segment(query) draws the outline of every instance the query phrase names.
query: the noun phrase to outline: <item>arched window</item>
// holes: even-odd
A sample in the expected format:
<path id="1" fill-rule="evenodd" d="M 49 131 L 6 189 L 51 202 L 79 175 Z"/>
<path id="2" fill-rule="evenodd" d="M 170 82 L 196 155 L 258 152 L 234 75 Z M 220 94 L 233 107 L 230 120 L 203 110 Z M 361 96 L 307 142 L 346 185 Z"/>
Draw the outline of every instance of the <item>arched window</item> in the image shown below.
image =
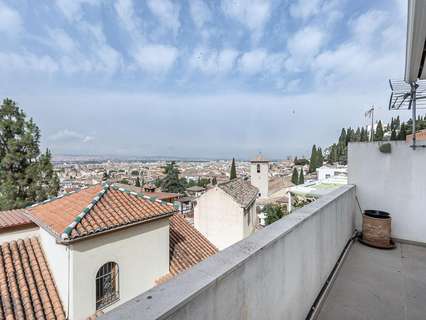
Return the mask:
<path id="1" fill-rule="evenodd" d="M 98 310 L 110 305 L 119 299 L 119 272 L 118 265 L 114 262 L 108 262 L 103 265 L 98 271 L 96 277 L 96 309 Z"/>
<path id="2" fill-rule="evenodd" d="M 257 173 L 260 173 L 260 164 L 257 164 Z"/>

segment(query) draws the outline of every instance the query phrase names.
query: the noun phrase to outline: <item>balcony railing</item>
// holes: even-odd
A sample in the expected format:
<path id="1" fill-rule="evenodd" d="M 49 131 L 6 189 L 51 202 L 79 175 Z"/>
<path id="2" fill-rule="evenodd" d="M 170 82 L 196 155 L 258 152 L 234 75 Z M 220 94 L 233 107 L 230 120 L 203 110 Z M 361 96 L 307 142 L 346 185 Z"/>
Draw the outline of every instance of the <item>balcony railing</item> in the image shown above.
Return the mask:
<path id="1" fill-rule="evenodd" d="M 313 203 L 298 210 L 262 230 L 213 256 L 164 284 L 156 287 L 104 315 L 102 319 L 196 319 L 305 319 L 354 230 L 355 186 L 347 185 L 323 197 Z"/>

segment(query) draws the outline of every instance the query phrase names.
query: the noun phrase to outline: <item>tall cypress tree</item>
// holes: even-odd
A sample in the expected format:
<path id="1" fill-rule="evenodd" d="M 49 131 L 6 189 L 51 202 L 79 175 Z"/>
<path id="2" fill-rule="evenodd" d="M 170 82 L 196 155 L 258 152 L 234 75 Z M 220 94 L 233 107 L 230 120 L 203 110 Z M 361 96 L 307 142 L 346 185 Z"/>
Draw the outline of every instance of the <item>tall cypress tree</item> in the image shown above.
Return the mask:
<path id="1" fill-rule="evenodd" d="M 57 175 L 54 171 L 51 161 L 51 154 L 49 150 L 41 155 L 39 147 L 40 139 L 40 130 L 32 119 L 27 119 L 25 113 L 19 108 L 15 102 L 6 98 L 0 106 L 0 210 L 4 210 L 24 207 L 32 203 L 42 201 L 51 196 L 56 196 L 59 189 L 59 180 Z"/>
<path id="2" fill-rule="evenodd" d="M 298 184 L 304 184 L 304 177 L 303 168 L 301 168 L 298 180 Z"/>
<path id="3" fill-rule="evenodd" d="M 232 161 L 230 173 L 230 180 L 232 180 L 236 178 L 237 178 L 236 169 L 235 163 L 235 159 L 233 157 Z"/>
<path id="4" fill-rule="evenodd" d="M 293 170 L 292 175 L 291 182 L 296 185 L 300 182 L 299 181 L 298 171 L 296 167 L 294 167 Z"/>
<path id="5" fill-rule="evenodd" d="M 376 131 L 374 135 L 374 140 L 377 141 L 383 141 L 384 133 L 383 129 L 382 122 L 379 120 L 377 124 Z"/>
<path id="6" fill-rule="evenodd" d="M 311 173 L 315 171 L 317 167 L 317 152 L 316 145 L 314 144 L 311 151 L 311 154 L 309 166 L 309 172 Z"/>

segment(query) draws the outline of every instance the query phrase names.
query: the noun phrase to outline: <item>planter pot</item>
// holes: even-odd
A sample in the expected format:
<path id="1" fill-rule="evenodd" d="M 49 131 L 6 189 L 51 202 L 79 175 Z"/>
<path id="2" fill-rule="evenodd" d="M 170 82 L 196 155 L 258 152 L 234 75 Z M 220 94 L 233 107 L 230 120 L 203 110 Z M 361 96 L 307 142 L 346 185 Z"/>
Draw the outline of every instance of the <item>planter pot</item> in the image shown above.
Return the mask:
<path id="1" fill-rule="evenodd" d="M 391 239 L 391 218 L 389 214 L 385 212 L 376 210 L 367 210 L 363 212 L 362 235 L 362 242 L 368 245 L 380 248 L 390 248 L 394 247 L 393 241 Z"/>

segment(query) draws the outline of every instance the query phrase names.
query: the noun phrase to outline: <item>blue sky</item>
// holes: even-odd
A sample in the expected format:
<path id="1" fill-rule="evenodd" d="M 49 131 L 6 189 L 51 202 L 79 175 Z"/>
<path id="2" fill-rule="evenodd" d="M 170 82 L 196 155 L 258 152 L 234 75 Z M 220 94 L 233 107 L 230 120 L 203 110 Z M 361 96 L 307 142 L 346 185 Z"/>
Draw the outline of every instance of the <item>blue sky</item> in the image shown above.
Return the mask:
<path id="1" fill-rule="evenodd" d="M 385 120 L 398 114 L 387 111 L 389 91 L 386 79 L 403 77 L 406 18 L 406 0 L 351 0 L 299 0 L 295 1 L 253 0 L 208 1 L 204 0 L 122 0 L 118 1 L 72 0 L 42 1 L 0 0 L 0 96 L 13 98 L 38 124 L 42 131 L 42 145 L 57 154 L 103 154 L 147 156 L 158 155 L 200 157 L 250 157 L 259 151 L 272 158 L 307 154 L 314 143 L 326 146 L 336 140 L 342 126 L 365 125 L 364 111 L 372 104 L 377 104 L 377 116 Z"/>

